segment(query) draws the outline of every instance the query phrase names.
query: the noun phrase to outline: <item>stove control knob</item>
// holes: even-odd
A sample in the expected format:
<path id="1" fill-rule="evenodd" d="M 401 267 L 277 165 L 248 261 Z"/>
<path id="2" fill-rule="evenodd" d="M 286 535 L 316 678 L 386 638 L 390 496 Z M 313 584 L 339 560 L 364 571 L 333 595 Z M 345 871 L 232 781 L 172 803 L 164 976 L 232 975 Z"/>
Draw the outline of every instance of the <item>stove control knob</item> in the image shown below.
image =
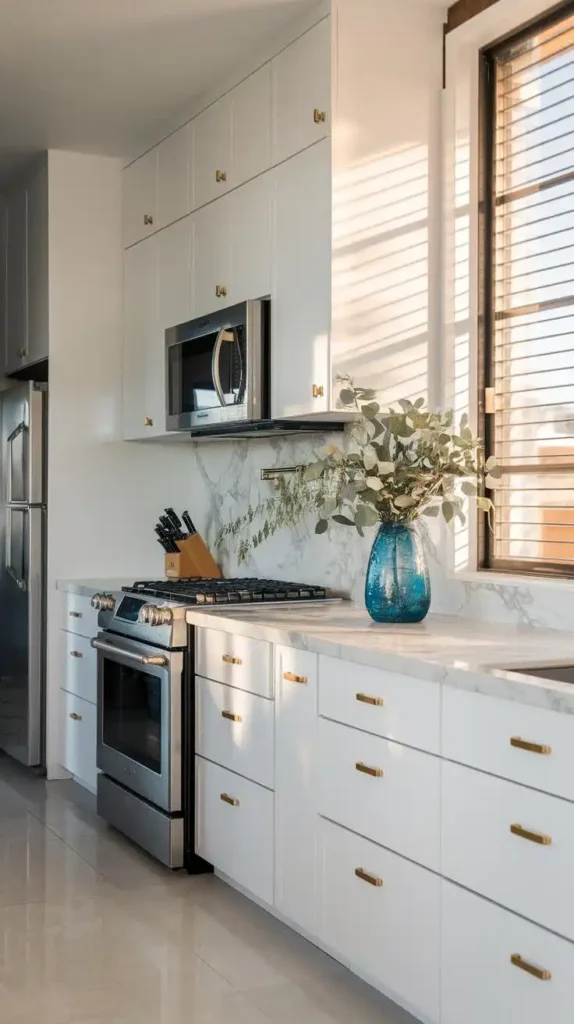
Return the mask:
<path id="1" fill-rule="evenodd" d="M 112 595 L 96 593 L 92 596 L 91 603 L 93 608 L 99 611 L 103 610 L 106 611 L 113 611 L 116 603 L 115 599 Z"/>
<path id="2" fill-rule="evenodd" d="M 144 623 L 151 626 L 158 626 L 171 625 L 173 621 L 173 612 L 171 608 L 166 606 L 162 607 L 148 604 L 143 607 L 140 612 L 139 617 L 140 622 Z"/>

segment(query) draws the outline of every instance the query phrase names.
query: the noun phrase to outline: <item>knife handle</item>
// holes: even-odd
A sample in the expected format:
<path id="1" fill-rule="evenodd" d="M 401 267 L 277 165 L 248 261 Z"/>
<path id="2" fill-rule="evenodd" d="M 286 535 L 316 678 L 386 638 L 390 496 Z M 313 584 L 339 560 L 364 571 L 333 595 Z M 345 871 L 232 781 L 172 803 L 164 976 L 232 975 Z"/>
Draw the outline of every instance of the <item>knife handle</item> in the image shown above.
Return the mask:
<path id="1" fill-rule="evenodd" d="M 190 516 L 188 511 L 184 511 L 182 514 L 182 520 L 188 531 L 190 536 L 196 535 L 197 531 Z"/>

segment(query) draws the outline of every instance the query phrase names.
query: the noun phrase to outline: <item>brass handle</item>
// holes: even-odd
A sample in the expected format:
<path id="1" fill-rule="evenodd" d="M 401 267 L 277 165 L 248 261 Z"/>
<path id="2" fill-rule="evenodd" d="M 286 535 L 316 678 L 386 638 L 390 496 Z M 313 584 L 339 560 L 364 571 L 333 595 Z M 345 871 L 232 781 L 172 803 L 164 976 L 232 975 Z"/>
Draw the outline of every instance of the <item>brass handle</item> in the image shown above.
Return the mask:
<path id="1" fill-rule="evenodd" d="M 216 181 L 216 182 L 220 183 L 228 181 L 227 180 L 227 173 L 224 171 L 218 169 L 215 173 Z"/>
<path id="2" fill-rule="evenodd" d="M 356 762 L 355 766 L 357 771 L 370 775 L 370 776 L 380 778 L 384 774 L 382 769 L 368 766 L 361 762 Z"/>
<path id="3" fill-rule="evenodd" d="M 230 805 L 235 807 L 239 806 L 239 800 L 230 796 L 226 793 L 220 793 L 220 799 Z"/>
<path id="4" fill-rule="evenodd" d="M 144 214 L 144 218 L 143 219 L 144 225 L 148 226 L 153 225 L 154 219 L 153 221 L 153 216 L 150 214 Z"/>
<path id="5" fill-rule="evenodd" d="M 26 355 L 26 349 L 23 348 L 18 351 L 18 354 L 20 358 L 24 358 Z"/>
<path id="6" fill-rule="evenodd" d="M 228 710 L 223 710 L 221 714 L 223 718 L 235 722 L 242 722 L 242 716 L 234 713 Z"/>
<path id="7" fill-rule="evenodd" d="M 242 661 L 241 659 L 225 653 L 222 657 L 222 661 L 227 664 L 234 665 L 241 665 Z"/>
<path id="8" fill-rule="evenodd" d="M 360 702 L 375 706 L 383 706 L 384 703 L 383 698 L 378 697 L 374 697 L 361 693 L 356 693 L 356 700 Z"/>
<path id="9" fill-rule="evenodd" d="M 308 677 L 304 676 L 300 676 L 295 674 L 291 672 L 283 672 L 283 678 L 288 681 L 301 684 L 306 684 L 308 681 Z"/>
<path id="10" fill-rule="evenodd" d="M 78 721 L 82 720 L 82 715 L 79 714 L 75 712 L 71 712 L 73 713 L 69 713 L 69 718 L 75 721 Z"/>
<path id="11" fill-rule="evenodd" d="M 217 298 L 226 297 L 227 295 L 227 290 L 226 286 L 218 285 L 217 285 L 215 290 L 216 296 Z"/>
<path id="12" fill-rule="evenodd" d="M 538 754 L 547 755 L 551 754 L 552 748 L 547 745 L 534 743 L 523 739 L 517 736 L 510 737 L 510 746 Z"/>
<path id="13" fill-rule="evenodd" d="M 525 829 L 520 824 L 511 824 L 510 829 L 511 833 L 517 836 L 540 845 L 551 845 L 552 839 L 550 836 L 540 833 L 530 831 Z"/>
<path id="14" fill-rule="evenodd" d="M 147 427 L 152 427 L 153 425 L 153 418 L 146 416 L 144 419 L 144 426 Z"/>
<path id="15" fill-rule="evenodd" d="M 530 974 L 540 980 L 550 980 L 552 976 L 551 972 L 547 970 L 539 968 L 522 959 L 522 957 L 518 954 L 512 954 L 509 959 L 513 965 Z"/>
<path id="16" fill-rule="evenodd" d="M 359 879 L 368 883 L 376 887 L 380 887 L 383 885 L 383 881 L 381 878 L 371 874 L 360 867 L 355 868 L 355 874 Z"/>
<path id="17" fill-rule="evenodd" d="M 323 123 L 326 121 L 326 112 L 319 109 L 315 107 L 313 114 L 313 119 L 316 124 Z"/>
<path id="18" fill-rule="evenodd" d="M 81 618 L 83 614 L 76 611 L 70 611 L 68 616 L 75 618 Z"/>
<path id="19" fill-rule="evenodd" d="M 312 388 L 312 392 L 313 398 L 324 397 L 324 386 L 320 385 L 313 384 Z"/>
<path id="20" fill-rule="evenodd" d="M 75 650 L 73 650 L 69 652 L 71 657 L 76 658 L 82 658 L 83 656 L 84 655 L 80 652 Z"/>

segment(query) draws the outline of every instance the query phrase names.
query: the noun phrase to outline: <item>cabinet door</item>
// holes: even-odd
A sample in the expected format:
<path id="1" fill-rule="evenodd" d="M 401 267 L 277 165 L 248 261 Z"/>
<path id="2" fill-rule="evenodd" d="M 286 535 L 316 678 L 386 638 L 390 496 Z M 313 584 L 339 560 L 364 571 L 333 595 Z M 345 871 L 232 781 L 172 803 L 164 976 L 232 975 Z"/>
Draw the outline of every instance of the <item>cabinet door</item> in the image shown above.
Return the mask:
<path id="1" fill-rule="evenodd" d="M 139 243 L 125 253 L 125 328 L 123 362 L 123 407 L 124 437 L 128 440 L 151 436 L 157 433 L 162 421 L 156 422 L 159 403 L 154 403 L 153 413 L 150 407 L 150 382 L 155 349 L 161 345 L 158 312 L 158 281 L 157 236 Z M 157 389 L 161 388 L 161 381 L 157 381 Z"/>
<path id="2" fill-rule="evenodd" d="M 28 185 L 27 208 L 27 273 L 28 331 L 27 362 L 32 363 L 48 357 L 48 185 L 47 168 L 43 167 Z"/>
<path id="3" fill-rule="evenodd" d="M 191 143 L 192 133 L 189 125 L 185 125 L 162 142 L 157 148 L 158 170 L 158 227 L 162 228 L 183 217 L 191 211 L 190 187 L 191 167 Z"/>
<path id="4" fill-rule="evenodd" d="M 331 274 L 331 235 L 330 140 L 325 140 L 276 168 L 274 195 L 272 319 L 272 417 L 278 418 L 324 412 L 329 408 L 330 370 Z"/>
<path id="5" fill-rule="evenodd" d="M 240 185 L 267 170 L 271 165 L 271 66 L 268 62 L 231 92 L 232 124 L 232 159 L 231 164 L 234 187 Z"/>
<path id="6" fill-rule="evenodd" d="M 62 735 L 61 736 L 61 756 L 63 766 L 75 776 L 76 780 L 94 792 L 97 784 L 96 751 L 97 735 L 97 706 L 63 690 L 60 690 Z"/>
<path id="7" fill-rule="evenodd" d="M 330 133 L 331 55 L 331 19 L 328 17 L 288 47 L 272 61 L 273 89 L 273 146 L 272 150 L 273 164 L 277 164 L 316 142 Z"/>
<path id="8" fill-rule="evenodd" d="M 316 801 L 317 703 L 317 655 L 281 646 L 275 647 L 275 905 L 280 912 L 311 934 L 318 934 L 317 907 L 318 883 L 317 860 L 318 821 Z"/>
<path id="9" fill-rule="evenodd" d="M 14 370 L 21 366 L 27 352 L 27 190 L 22 189 L 9 197 L 7 212 L 7 370 Z"/>
<path id="10" fill-rule="evenodd" d="M 158 146 L 127 167 L 123 172 L 122 180 L 123 198 L 123 234 L 125 247 L 132 245 L 157 230 L 158 154 Z"/>
<path id="11" fill-rule="evenodd" d="M 6 277 L 7 268 L 6 264 L 7 230 L 7 212 L 6 205 L 0 200 L 0 374 L 3 374 L 7 368 L 7 354 L 6 345 L 7 341 L 6 324 L 6 300 L 7 296 Z"/>
<path id="12" fill-rule="evenodd" d="M 231 304 L 267 296 L 271 293 L 271 225 L 272 203 L 272 174 L 267 172 L 228 195 L 232 254 L 231 291 Z"/>
<path id="13" fill-rule="evenodd" d="M 232 281 L 232 255 L 230 209 L 230 197 L 226 196 L 196 212 L 194 216 L 193 300 L 194 304 L 194 316 L 200 316 L 231 305 Z"/>
<path id="14" fill-rule="evenodd" d="M 226 193 L 232 183 L 231 152 L 231 101 L 228 94 L 202 112 L 192 123 L 194 136 L 193 155 L 193 185 L 194 207 L 198 208 Z"/>
<path id="15" fill-rule="evenodd" d="M 192 316 L 191 297 L 192 284 L 191 279 L 193 225 L 191 215 L 166 228 L 157 234 L 159 285 L 159 325 L 162 332 L 168 328 L 188 321 Z"/>

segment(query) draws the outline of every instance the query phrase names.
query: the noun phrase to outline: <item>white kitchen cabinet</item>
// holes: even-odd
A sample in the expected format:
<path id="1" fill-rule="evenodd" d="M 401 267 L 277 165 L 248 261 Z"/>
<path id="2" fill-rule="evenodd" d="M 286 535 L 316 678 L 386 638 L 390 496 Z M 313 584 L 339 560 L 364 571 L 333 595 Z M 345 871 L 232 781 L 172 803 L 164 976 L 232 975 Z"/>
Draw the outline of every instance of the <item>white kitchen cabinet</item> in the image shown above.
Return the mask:
<path id="1" fill-rule="evenodd" d="M 310 934 L 318 934 L 318 823 L 316 787 L 317 763 L 317 659 L 315 654 L 277 645 L 275 649 L 275 877 L 275 906 L 280 913 Z"/>
<path id="2" fill-rule="evenodd" d="M 265 297 L 271 294 L 271 231 L 273 182 L 271 172 L 260 176 L 232 192 L 228 197 L 232 264 L 230 293 L 231 304 Z"/>
<path id="3" fill-rule="evenodd" d="M 228 94 L 207 108 L 194 119 L 193 124 L 194 139 L 192 164 L 193 168 L 193 188 L 194 208 L 198 208 L 225 194 L 232 185 L 232 129 L 231 100 Z"/>
<path id="4" fill-rule="evenodd" d="M 28 243 L 27 226 L 27 189 L 23 187 L 10 194 L 7 201 L 7 253 L 6 322 L 7 336 L 6 353 L 6 369 L 11 372 L 21 367 L 26 360 L 28 335 L 27 326 L 27 250 Z"/>
<path id="5" fill-rule="evenodd" d="M 48 303 L 48 175 L 47 166 L 43 166 L 34 176 L 27 185 L 27 349 L 26 363 L 34 363 L 48 357 L 49 336 Z"/>
<path id="6" fill-rule="evenodd" d="M 92 791 L 96 789 L 97 772 L 96 763 L 97 731 L 97 706 L 73 694 L 60 689 L 61 707 L 61 763 L 74 777 Z"/>
<path id="7" fill-rule="evenodd" d="M 157 236 L 153 236 L 128 249 L 125 254 L 125 314 L 123 360 L 123 422 L 124 438 L 128 440 L 141 438 L 163 432 L 162 425 L 165 421 L 164 392 L 159 381 L 153 376 L 164 356 L 164 352 L 158 314 L 158 247 Z"/>
<path id="8" fill-rule="evenodd" d="M 124 169 L 122 177 L 123 201 L 123 231 L 124 247 L 130 246 L 156 231 L 158 227 L 158 148 L 157 146 Z"/>
<path id="9" fill-rule="evenodd" d="M 6 259 L 7 255 L 6 251 L 7 237 L 7 212 L 5 202 L 0 199 L 0 374 L 3 374 L 7 368 L 7 353 L 6 346 L 7 342 L 6 323 L 6 317 L 7 311 L 6 307 L 7 293 L 6 280 L 7 270 Z"/>
<path id="10" fill-rule="evenodd" d="M 92 648 L 90 639 L 77 634 L 60 630 L 62 666 L 61 688 L 93 704 L 97 704 L 97 652 Z"/>
<path id="11" fill-rule="evenodd" d="M 232 90 L 230 95 L 232 124 L 232 153 L 231 160 L 232 186 L 236 187 L 269 169 L 271 165 L 271 64 L 268 62 Z"/>
<path id="12" fill-rule="evenodd" d="M 157 148 L 157 202 L 158 220 L 157 227 L 160 229 L 187 215 L 192 210 L 192 147 L 193 133 L 191 124 L 187 124 L 162 141 Z"/>
<path id="13" fill-rule="evenodd" d="M 277 164 L 313 144 L 330 133 L 331 61 L 331 18 L 326 18 L 282 51 L 272 62 L 273 88 L 273 163 Z"/>
<path id="14" fill-rule="evenodd" d="M 327 411 L 330 400 L 331 249 L 331 193 L 330 180 L 331 152 L 330 141 L 326 139 L 275 169 L 273 244 L 272 327 L 272 414 L 273 418 L 298 417 Z"/>
<path id="15" fill-rule="evenodd" d="M 196 632 L 195 645 L 195 669 L 198 675 L 269 698 L 273 698 L 272 657 L 272 648 L 268 642 L 216 629 L 198 628 Z"/>
<path id="16" fill-rule="evenodd" d="M 160 333 L 171 327 L 188 321 L 192 315 L 192 261 L 193 239 L 193 218 L 189 215 L 157 233 L 158 259 L 159 319 Z M 165 370 L 158 360 L 155 365 L 162 382 L 165 378 Z M 160 354 L 163 360 L 164 352 Z"/>
<path id="17" fill-rule="evenodd" d="M 238 688 L 196 676 L 196 753 L 262 785 L 273 788 L 274 780 L 274 706 L 273 701 Z"/>
<path id="18" fill-rule="evenodd" d="M 91 598 L 72 592 L 63 592 L 63 603 L 61 623 L 61 629 L 88 638 L 96 636 L 98 632 L 98 611 L 91 604 Z"/>
<path id="19" fill-rule="evenodd" d="M 193 216 L 194 232 L 193 286 L 194 316 L 201 316 L 225 308 L 231 304 L 232 286 L 232 252 L 229 197 L 226 196 L 199 210 Z"/>

